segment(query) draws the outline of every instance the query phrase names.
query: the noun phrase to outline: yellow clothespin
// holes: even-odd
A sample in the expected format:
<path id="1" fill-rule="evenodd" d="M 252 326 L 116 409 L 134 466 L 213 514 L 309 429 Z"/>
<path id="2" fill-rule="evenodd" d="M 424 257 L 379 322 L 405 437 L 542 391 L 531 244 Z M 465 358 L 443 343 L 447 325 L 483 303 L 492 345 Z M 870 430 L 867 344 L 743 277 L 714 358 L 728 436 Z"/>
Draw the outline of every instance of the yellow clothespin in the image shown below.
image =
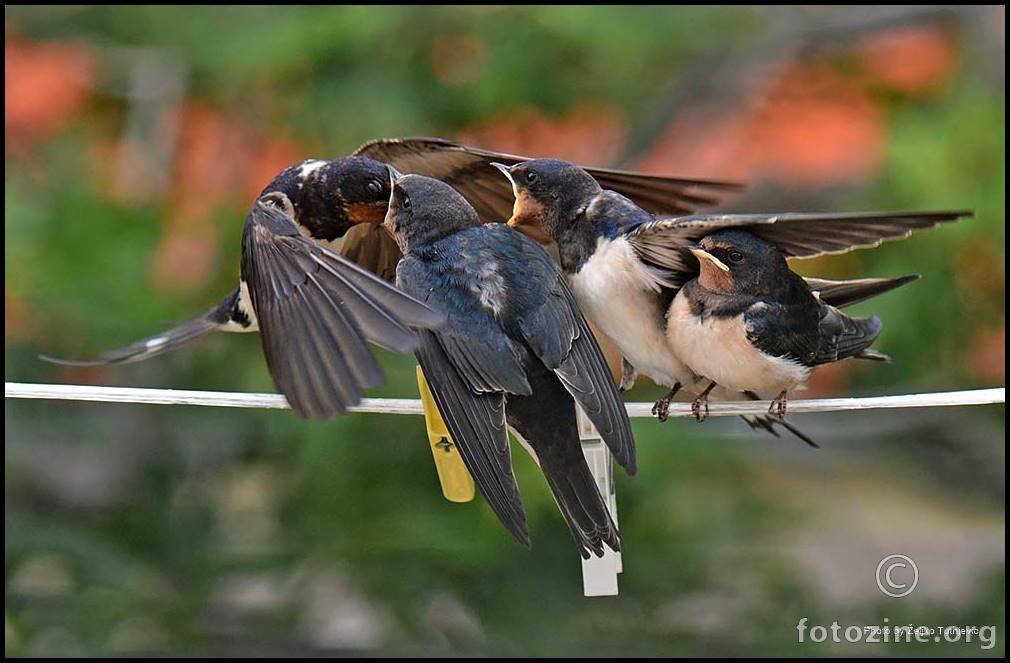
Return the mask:
<path id="1" fill-rule="evenodd" d="M 452 441 L 446 426 L 438 410 L 420 366 L 416 370 L 418 386 L 423 407 L 426 427 L 432 453 L 444 497 L 451 502 L 469 502 L 475 497 L 475 485 L 455 445 Z"/>

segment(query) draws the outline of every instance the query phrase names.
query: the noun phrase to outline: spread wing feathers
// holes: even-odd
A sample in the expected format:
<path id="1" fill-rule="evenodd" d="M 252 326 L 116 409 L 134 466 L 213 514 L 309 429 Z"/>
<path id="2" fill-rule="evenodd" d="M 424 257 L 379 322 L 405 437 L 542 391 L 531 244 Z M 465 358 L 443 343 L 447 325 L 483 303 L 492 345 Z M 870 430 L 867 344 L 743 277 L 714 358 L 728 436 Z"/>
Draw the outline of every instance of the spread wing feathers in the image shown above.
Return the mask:
<path id="1" fill-rule="evenodd" d="M 465 463 L 481 492 L 500 521 L 519 542 L 528 547 L 530 542 L 525 515 L 512 468 L 505 413 L 505 401 L 503 393 L 476 393 L 459 373 L 440 341 L 431 331 L 420 331 L 421 342 L 416 354 L 437 406 Z"/>
<path id="2" fill-rule="evenodd" d="M 539 306 L 519 319 L 519 328 L 523 337 L 538 358 L 559 377 L 566 388 L 593 423 L 621 466 L 631 474 L 636 472 L 635 446 L 625 406 L 601 351 L 563 278 L 540 247 L 533 245 L 531 249 L 543 254 L 544 261 L 532 259 L 525 261 L 525 269 L 534 270 L 536 265 L 546 263 L 544 278 L 532 273 L 530 281 L 549 284 L 547 295 Z"/>
<path id="3" fill-rule="evenodd" d="M 292 219 L 273 206 L 257 203 L 249 215 L 243 236 L 242 277 L 247 282 L 261 331 L 263 347 L 272 376 L 295 410 L 304 417 L 322 419 L 346 412 L 346 408 L 360 401 L 363 389 L 383 383 L 383 375 L 365 340 L 402 353 L 416 348 L 417 336 L 408 326 L 427 327 L 443 323 L 444 317 L 367 272 L 300 235 Z"/>
<path id="4" fill-rule="evenodd" d="M 628 238 L 642 259 L 673 272 L 695 273 L 697 265 L 686 249 L 688 245 L 716 231 L 731 228 L 745 229 L 775 245 L 788 257 L 809 257 L 832 253 L 843 253 L 856 248 L 874 247 L 886 240 L 907 237 L 914 230 L 929 228 L 943 222 L 950 222 L 973 215 L 970 211 L 936 212 L 852 213 L 832 214 L 810 213 L 702 215 L 660 218 L 636 227 L 628 233 Z M 678 285 L 688 279 L 680 278 Z"/>
<path id="5" fill-rule="evenodd" d="M 838 281 L 808 277 L 804 279 L 810 290 L 817 292 L 821 301 L 831 306 L 842 308 L 865 300 L 890 291 L 919 279 L 921 275 L 915 274 L 892 278 L 870 278 Z"/>
<path id="6" fill-rule="evenodd" d="M 879 335 L 883 326 L 881 320 L 875 316 L 868 318 L 851 318 L 832 306 L 822 305 L 821 310 L 821 317 L 819 325 L 820 335 L 820 344 L 813 361 L 814 365 L 832 362 L 858 355 L 866 351 Z"/>
<path id="7" fill-rule="evenodd" d="M 188 321 L 161 333 L 118 349 L 103 353 L 97 360 L 70 360 L 44 356 L 40 356 L 43 360 L 58 364 L 76 366 L 94 366 L 138 362 L 165 353 L 209 332 L 213 331 L 228 323 L 239 295 L 237 288 L 215 308 L 201 317 Z"/>
<path id="8" fill-rule="evenodd" d="M 483 221 L 500 221 L 511 216 L 514 199 L 512 187 L 502 175 L 488 164 L 493 161 L 511 165 L 531 158 L 522 156 L 466 147 L 450 141 L 434 138 L 378 139 L 363 145 L 354 154 L 388 163 L 403 172 L 421 174 L 442 180 L 456 188 L 474 207 Z M 607 169 L 585 168 L 603 187 L 624 194 L 649 211 L 659 214 L 685 214 L 700 205 L 716 204 L 727 192 L 742 189 L 741 185 L 727 182 L 673 178 Z"/>

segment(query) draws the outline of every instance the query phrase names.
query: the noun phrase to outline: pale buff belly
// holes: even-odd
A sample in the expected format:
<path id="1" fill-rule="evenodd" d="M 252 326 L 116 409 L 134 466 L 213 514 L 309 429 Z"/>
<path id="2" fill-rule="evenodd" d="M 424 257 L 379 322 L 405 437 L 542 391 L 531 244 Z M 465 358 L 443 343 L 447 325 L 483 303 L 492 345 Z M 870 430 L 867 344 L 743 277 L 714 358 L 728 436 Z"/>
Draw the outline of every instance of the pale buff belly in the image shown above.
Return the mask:
<path id="1" fill-rule="evenodd" d="M 661 385 L 670 386 L 678 382 L 687 387 L 691 387 L 695 377 L 677 358 L 669 344 L 664 329 L 665 319 L 658 290 L 651 287 L 654 280 L 641 264 L 626 240 L 619 239 L 600 246 L 578 273 L 568 277 L 570 286 L 585 316 L 601 331 L 613 340 L 623 355 L 639 372 Z"/>
<path id="2" fill-rule="evenodd" d="M 707 317 L 704 321 L 691 314 L 687 297 L 678 294 L 669 311 L 668 339 L 678 358 L 695 372 L 727 389 L 735 391 L 778 392 L 791 389 L 803 383 L 810 374 L 809 368 L 791 360 L 767 355 L 755 348 L 747 338 L 742 316 L 722 318 Z"/>

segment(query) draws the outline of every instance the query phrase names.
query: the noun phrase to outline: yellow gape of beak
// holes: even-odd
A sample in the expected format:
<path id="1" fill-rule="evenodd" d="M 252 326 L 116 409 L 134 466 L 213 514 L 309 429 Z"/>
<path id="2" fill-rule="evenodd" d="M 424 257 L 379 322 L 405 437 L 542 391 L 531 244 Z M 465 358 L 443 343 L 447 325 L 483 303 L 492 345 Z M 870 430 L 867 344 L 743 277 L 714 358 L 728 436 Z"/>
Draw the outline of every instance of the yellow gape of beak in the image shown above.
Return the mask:
<path id="1" fill-rule="evenodd" d="M 726 264 L 710 253 L 700 248 L 693 248 L 689 251 L 700 260 L 706 260 L 721 270 L 728 273 L 730 269 Z"/>
<path id="2" fill-rule="evenodd" d="M 510 170 L 510 167 L 500 162 L 492 162 L 489 164 L 497 169 L 508 179 L 512 186 L 514 195 L 518 204 L 519 199 L 519 190 Z M 514 205 L 513 215 L 507 220 L 507 225 L 510 227 L 515 228 L 521 225 L 518 219 Z"/>

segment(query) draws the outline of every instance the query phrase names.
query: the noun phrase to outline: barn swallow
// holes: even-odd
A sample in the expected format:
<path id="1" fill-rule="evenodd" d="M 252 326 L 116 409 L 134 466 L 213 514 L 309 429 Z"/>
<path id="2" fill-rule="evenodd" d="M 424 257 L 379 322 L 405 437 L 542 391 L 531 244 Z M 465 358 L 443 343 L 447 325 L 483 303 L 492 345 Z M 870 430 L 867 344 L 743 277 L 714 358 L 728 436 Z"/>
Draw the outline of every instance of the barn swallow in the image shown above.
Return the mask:
<path id="1" fill-rule="evenodd" d="M 746 231 L 730 229 L 708 235 L 689 251 L 700 261 L 700 274 L 680 288 L 668 312 L 667 335 L 674 352 L 695 374 L 710 382 L 691 406 L 699 419 L 707 415 L 707 396 L 717 384 L 735 392 L 777 392 L 768 414 L 780 419 L 786 412 L 788 391 L 807 381 L 814 367 L 864 354 L 882 331 L 882 323 L 878 317 L 852 318 L 822 300 L 801 277 L 790 270 L 780 249 Z"/>
<path id="2" fill-rule="evenodd" d="M 578 166 L 561 160 L 543 159 L 497 166 L 514 188 L 514 206 L 508 224 L 540 240 L 557 242 L 562 268 L 586 317 L 621 348 L 627 370 L 637 370 L 671 391 L 656 403 L 654 411 L 661 419 L 679 388 L 696 393 L 705 388 L 700 379 L 672 349 L 665 329 L 669 307 L 680 287 L 699 273 L 698 259 L 689 252 L 694 243 L 704 236 L 725 228 L 743 228 L 774 245 L 788 257 L 808 257 L 879 245 L 883 240 L 904 237 L 916 230 L 971 215 L 964 211 L 832 214 L 785 214 L 656 216 L 619 193 L 602 187 L 599 182 Z M 844 286 L 828 283 L 822 296 L 829 304 L 832 294 L 845 301 L 876 294 L 909 282 L 914 276 L 896 279 L 855 282 Z M 772 421 L 751 419 L 747 422 L 770 430 Z M 741 395 L 727 393 L 722 396 L 735 398 Z"/>
<path id="3" fill-rule="evenodd" d="M 243 233 L 240 285 L 206 315 L 105 355 L 93 362 L 58 362 L 90 365 L 135 362 L 162 354 L 210 331 L 259 332 L 271 375 L 296 412 L 305 418 L 322 419 L 341 414 L 361 400 L 362 390 L 383 383 L 382 372 L 365 341 L 402 353 L 414 350 L 418 338 L 412 329 L 442 325 L 444 317 L 327 248 L 356 224 L 380 222 L 384 218 L 390 192 L 387 166 L 369 159 L 353 157 L 330 161 L 308 160 L 284 170 L 264 190 L 248 214 Z"/>
<path id="4" fill-rule="evenodd" d="M 635 449 L 627 413 L 600 350 L 554 260 L 539 244 L 501 224 L 482 224 L 475 209 L 448 184 L 419 175 L 396 176 L 385 224 L 405 254 L 397 268 L 396 285 L 449 319 L 443 328 L 419 331 L 421 341 L 416 354 L 441 413 L 467 467 L 497 517 L 517 540 L 529 547 L 525 516 L 511 464 L 507 424 L 523 438 L 538 462 L 583 557 L 604 555 L 604 545 L 619 551 L 620 536 L 583 456 L 576 418 L 576 403 L 585 411 L 618 461 L 631 475 L 635 470 Z"/>

